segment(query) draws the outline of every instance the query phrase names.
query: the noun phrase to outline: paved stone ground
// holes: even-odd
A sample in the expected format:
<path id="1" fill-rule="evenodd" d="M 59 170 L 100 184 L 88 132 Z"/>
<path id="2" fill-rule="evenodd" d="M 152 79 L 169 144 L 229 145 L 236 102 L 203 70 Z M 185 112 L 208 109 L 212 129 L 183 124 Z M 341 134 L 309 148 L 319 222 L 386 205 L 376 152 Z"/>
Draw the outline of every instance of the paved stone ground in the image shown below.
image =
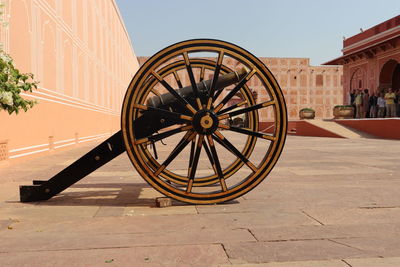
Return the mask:
<path id="1" fill-rule="evenodd" d="M 301 137 L 288 137 L 283 155 L 267 180 L 245 196 L 226 204 L 205 206 L 186 205 L 175 201 L 172 207 L 156 208 L 154 198 L 160 195 L 149 187 L 134 170 L 126 156 L 121 156 L 53 199 L 44 203 L 18 203 L 18 185 L 30 183 L 32 179 L 46 179 L 68 165 L 96 144 L 92 144 L 71 150 L 31 160 L 19 165 L 0 167 L 0 266 L 244 266 L 312 266 L 343 267 L 400 266 L 400 141 L 369 139 L 344 139 Z"/>

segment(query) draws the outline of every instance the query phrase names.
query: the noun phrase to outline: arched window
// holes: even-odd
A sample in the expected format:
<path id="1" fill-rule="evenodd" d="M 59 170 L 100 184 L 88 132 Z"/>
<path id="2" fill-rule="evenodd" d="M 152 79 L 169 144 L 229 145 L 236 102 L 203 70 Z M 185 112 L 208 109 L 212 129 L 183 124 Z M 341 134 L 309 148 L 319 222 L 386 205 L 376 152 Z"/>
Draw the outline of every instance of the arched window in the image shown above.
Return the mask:
<path id="1" fill-rule="evenodd" d="M 392 87 L 394 89 L 399 89 L 400 87 L 400 76 L 399 78 L 400 72 L 400 65 L 396 60 L 392 59 L 389 59 L 382 67 L 379 77 L 379 89 L 382 90 Z"/>

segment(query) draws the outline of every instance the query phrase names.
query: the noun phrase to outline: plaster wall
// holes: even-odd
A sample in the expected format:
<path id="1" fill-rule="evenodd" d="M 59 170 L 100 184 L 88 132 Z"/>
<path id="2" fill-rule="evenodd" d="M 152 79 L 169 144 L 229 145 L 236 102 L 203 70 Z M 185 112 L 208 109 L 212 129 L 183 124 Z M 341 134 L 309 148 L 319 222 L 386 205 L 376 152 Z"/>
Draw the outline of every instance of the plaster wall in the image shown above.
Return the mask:
<path id="1" fill-rule="evenodd" d="M 0 28 L 0 40 L 4 50 L 12 56 L 17 67 L 23 72 L 32 72 L 39 83 L 39 88 L 31 94 L 22 94 L 26 97 L 38 100 L 39 104 L 26 113 L 9 115 L 4 111 L 0 111 L 0 142 L 3 152 L 7 157 L 2 160 L 22 158 L 71 146 L 90 140 L 106 137 L 120 129 L 120 111 L 126 88 L 139 66 L 130 40 L 118 9 L 114 0 L 6 0 L 3 17 L 8 26 Z"/>

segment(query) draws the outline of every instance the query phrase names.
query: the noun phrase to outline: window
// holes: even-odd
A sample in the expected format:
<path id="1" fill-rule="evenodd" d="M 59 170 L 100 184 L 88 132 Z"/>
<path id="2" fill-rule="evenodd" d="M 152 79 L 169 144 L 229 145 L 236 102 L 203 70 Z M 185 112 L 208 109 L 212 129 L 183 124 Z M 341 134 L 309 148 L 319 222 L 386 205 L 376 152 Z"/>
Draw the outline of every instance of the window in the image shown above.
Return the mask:
<path id="1" fill-rule="evenodd" d="M 318 74 L 317 76 L 316 74 L 316 86 L 323 86 L 323 76 L 322 74 Z"/>

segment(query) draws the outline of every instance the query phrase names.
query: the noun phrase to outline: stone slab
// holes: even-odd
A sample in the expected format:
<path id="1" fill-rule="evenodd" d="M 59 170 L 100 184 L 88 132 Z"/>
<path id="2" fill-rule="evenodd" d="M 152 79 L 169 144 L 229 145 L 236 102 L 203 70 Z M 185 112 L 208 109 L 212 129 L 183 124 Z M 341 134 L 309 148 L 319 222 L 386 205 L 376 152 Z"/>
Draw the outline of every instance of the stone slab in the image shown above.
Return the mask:
<path id="1" fill-rule="evenodd" d="M 262 241 L 274 241 L 297 240 L 320 239 L 343 239 L 367 237 L 381 237 L 385 236 L 387 237 L 400 236 L 400 224 L 388 224 L 367 224 L 359 225 L 355 224 L 345 225 L 307 225 L 295 226 L 279 227 L 257 228 L 250 228 L 250 230 L 257 240 Z"/>
<path id="2" fill-rule="evenodd" d="M 130 248 L 120 247 L 122 248 L 108 248 L 75 250 L 60 250 L 29 252 L 7 253 L 0 253 L 0 261 L 2 266 L 50 267 L 63 266 L 85 267 L 92 266 L 180 266 L 184 267 L 189 266 L 216 266 L 229 263 L 224 251 L 221 245 L 213 244 L 208 245 L 163 246 L 136 247 Z"/>
<path id="3" fill-rule="evenodd" d="M 375 267 L 379 266 L 380 267 L 396 267 L 400 266 L 400 257 L 390 257 L 386 258 L 372 258 L 352 259 L 345 259 L 346 262 L 353 267 Z"/>
<path id="4" fill-rule="evenodd" d="M 224 243 L 224 247 L 232 263 L 258 263 L 271 262 L 294 261 L 319 260 L 325 260 L 349 258 L 377 257 L 379 255 L 373 252 L 365 251 L 347 246 L 328 240 L 304 240 L 300 241 L 270 242 L 257 242 L 235 243 Z"/>
<path id="5" fill-rule="evenodd" d="M 348 267 L 350 266 L 341 260 L 325 260 L 323 261 L 304 261 L 282 262 L 278 262 L 260 263 L 254 264 L 256 263 L 248 264 L 238 264 L 222 265 L 218 265 L 218 267 L 227 267 L 231 266 L 242 267 Z"/>
<path id="6" fill-rule="evenodd" d="M 368 237 L 345 239 L 347 240 L 341 240 L 340 242 L 348 246 L 354 247 L 366 251 L 374 251 L 378 255 L 382 257 L 395 257 L 400 255 L 400 233 L 398 232 L 390 236 L 378 236 L 372 235 Z"/>
<path id="7" fill-rule="evenodd" d="M 246 242 L 255 241 L 254 237 L 246 229 L 224 230 L 221 229 L 217 230 L 204 229 L 197 231 L 165 231 L 146 233 L 118 233 L 118 225 L 115 225 L 112 232 L 99 234 L 91 232 L 87 233 L 71 233 L 67 230 L 57 233 L 55 232 L 51 233 L 41 230 L 25 232 L 23 239 L 19 237 L 18 229 L 7 231 L 2 233 L 2 241 L 0 244 L 0 253 L 13 252 L 55 250 L 68 250 L 87 249 L 110 248 L 141 246 L 173 245 L 182 244 L 188 245 L 191 244 L 214 244 L 228 242 Z"/>
<path id="8" fill-rule="evenodd" d="M 385 207 L 377 208 L 379 207 L 369 208 L 356 207 L 354 208 L 340 208 L 338 207 L 334 209 L 318 209 L 314 208 L 306 209 L 304 210 L 313 217 L 317 219 L 325 224 L 368 224 L 389 223 L 387 222 L 396 223 L 400 223 L 400 207 Z"/>

